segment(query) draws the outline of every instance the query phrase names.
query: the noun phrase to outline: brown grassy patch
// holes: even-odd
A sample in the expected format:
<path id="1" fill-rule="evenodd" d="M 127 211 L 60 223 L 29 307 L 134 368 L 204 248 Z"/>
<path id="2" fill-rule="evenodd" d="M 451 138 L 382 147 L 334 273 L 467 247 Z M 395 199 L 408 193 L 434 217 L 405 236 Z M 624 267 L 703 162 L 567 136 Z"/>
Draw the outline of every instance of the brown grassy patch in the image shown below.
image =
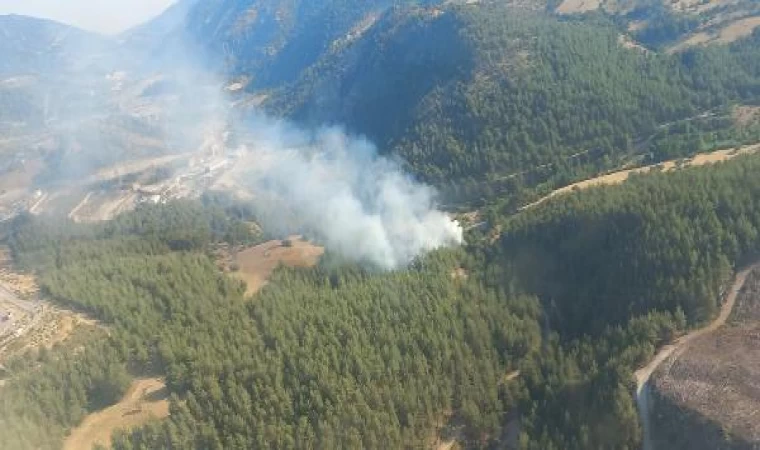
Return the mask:
<path id="1" fill-rule="evenodd" d="M 99 444 L 110 448 L 111 435 L 118 430 L 129 430 L 143 425 L 153 420 L 160 420 L 169 416 L 169 409 L 168 394 L 165 383 L 159 379 L 140 379 L 134 381 L 122 400 L 115 405 L 86 417 L 82 423 L 74 429 L 64 443 L 63 450 L 88 450 Z"/>
<path id="2" fill-rule="evenodd" d="M 40 174 L 44 167 L 43 162 L 39 159 L 33 159 L 35 160 L 28 161 L 24 164 L 0 175 L 0 191 L 6 191 L 16 189 L 26 189 L 31 187 L 36 176 Z"/>
<path id="3" fill-rule="evenodd" d="M 666 52 L 671 54 L 683 51 L 691 47 L 700 45 L 721 44 L 727 44 L 751 35 L 755 28 L 760 27 L 760 16 L 753 16 L 751 17 L 742 17 L 735 20 L 722 18 L 716 18 L 714 26 L 722 26 L 716 31 L 700 31 L 689 36 L 677 44 L 668 49 Z M 722 25 L 723 20 L 726 20 Z"/>
<path id="4" fill-rule="evenodd" d="M 324 253 L 324 248 L 312 244 L 303 240 L 298 236 L 294 236 L 284 241 L 278 240 L 272 241 L 238 252 L 234 258 L 239 270 L 234 274 L 247 284 L 246 295 L 252 295 L 259 291 L 267 282 L 272 273 L 280 264 L 290 267 L 314 267 Z"/>
<path id="5" fill-rule="evenodd" d="M 754 29 L 760 26 L 760 16 L 753 17 L 749 17 L 737 20 L 731 23 L 719 31 L 717 39 L 715 41 L 718 43 L 729 43 L 748 36 L 751 35 Z"/>
<path id="6" fill-rule="evenodd" d="M 692 13 L 701 13 L 715 8 L 719 6 L 724 6 L 731 3 L 739 3 L 735 0 L 677 0 L 671 2 L 670 5 L 672 9 L 679 12 Z"/>
<path id="7" fill-rule="evenodd" d="M 110 220 L 122 213 L 133 209 L 137 206 L 138 195 L 130 191 L 118 191 L 116 192 L 91 192 L 84 196 L 80 202 L 70 211 L 69 216 L 73 221 L 87 223 L 105 221 Z"/>
<path id="8" fill-rule="evenodd" d="M 733 115 L 734 120 L 737 125 L 742 127 L 760 121 L 760 106 L 748 106 L 744 105 L 742 106 L 738 106 L 734 108 Z"/>
<path id="9" fill-rule="evenodd" d="M 598 9 L 601 5 L 601 0 L 564 0 L 556 10 L 557 13 L 564 14 L 568 14 L 581 13 L 591 11 Z"/>

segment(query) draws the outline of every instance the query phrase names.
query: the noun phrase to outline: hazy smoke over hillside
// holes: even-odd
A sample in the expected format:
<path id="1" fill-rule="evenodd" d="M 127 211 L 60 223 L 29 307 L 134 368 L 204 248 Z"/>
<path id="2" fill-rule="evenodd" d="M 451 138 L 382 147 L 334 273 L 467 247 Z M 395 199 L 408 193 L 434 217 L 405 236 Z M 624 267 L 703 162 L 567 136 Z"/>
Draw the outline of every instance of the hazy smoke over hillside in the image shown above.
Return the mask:
<path id="1" fill-rule="evenodd" d="M 238 112 L 215 109 L 223 116 L 214 118 L 213 122 L 230 121 L 233 134 L 247 137 L 241 141 L 247 151 L 241 164 L 246 164 L 245 183 L 251 188 L 265 229 L 274 233 L 307 232 L 322 241 L 328 249 L 350 259 L 388 269 L 402 267 L 424 252 L 443 247 L 460 244 L 463 238 L 463 231 L 457 222 L 434 207 L 434 189 L 414 181 L 392 160 L 378 155 L 375 147 L 365 139 L 350 136 L 338 128 L 307 130 L 257 113 L 249 114 L 246 120 L 234 120 Z M 198 98 L 200 90 L 192 91 L 199 104 L 231 104 L 216 98 Z M 194 119 L 189 125 L 191 130 L 198 127 Z"/>
<path id="2" fill-rule="evenodd" d="M 103 116 L 112 125 L 115 117 L 130 126 L 124 134 L 130 136 L 155 129 L 154 140 L 166 142 L 160 151 L 171 153 L 181 150 L 198 151 L 210 137 L 204 133 L 208 128 L 225 129 L 247 150 L 234 167 L 239 180 L 250 187 L 265 229 L 273 233 L 305 232 L 323 242 L 328 249 L 355 261 L 370 263 L 385 269 L 402 267 L 424 252 L 462 242 L 462 230 L 458 223 L 434 207 L 434 190 L 414 181 L 392 160 L 378 155 L 374 145 L 361 138 L 349 136 L 338 128 L 304 130 L 285 122 L 230 106 L 240 98 L 228 98 L 218 66 L 210 70 L 214 56 L 187 43 L 182 33 L 167 33 L 160 24 L 182 22 L 181 10 L 173 10 L 157 22 L 143 26 L 119 38 L 119 45 L 104 38 L 104 48 L 114 48 L 113 52 L 96 51 L 99 73 L 82 66 L 81 70 L 102 86 L 96 97 L 102 105 L 77 117 L 66 117 L 81 142 L 102 142 L 96 128 Z M 102 159 L 104 145 L 87 145 L 100 159 L 83 152 L 67 152 L 60 158 L 76 170 L 69 170 L 70 179 L 82 176 L 82 172 L 94 170 L 90 161 Z M 136 155 L 155 156 L 159 150 L 129 147 L 130 152 L 115 155 L 113 159 L 132 158 Z M 89 51 L 72 48 L 63 53 L 84 60 Z M 67 171 L 63 164 L 58 164 L 59 171 Z M 77 92 L 71 92 L 72 97 L 83 97 Z M 104 161 L 103 166 L 117 161 Z"/>
<path id="3" fill-rule="evenodd" d="M 329 249 L 354 260 L 371 263 L 385 269 L 393 269 L 407 264 L 426 251 L 462 243 L 462 230 L 458 223 L 434 207 L 434 193 L 431 188 L 417 183 L 403 173 L 396 162 L 377 155 L 375 147 L 364 139 L 350 137 L 337 128 L 324 129 L 310 133 L 267 119 L 259 118 L 253 126 L 255 139 L 251 149 L 255 155 L 250 177 L 255 191 L 273 199 L 267 203 L 267 226 L 276 228 L 293 220 L 317 234 Z"/>

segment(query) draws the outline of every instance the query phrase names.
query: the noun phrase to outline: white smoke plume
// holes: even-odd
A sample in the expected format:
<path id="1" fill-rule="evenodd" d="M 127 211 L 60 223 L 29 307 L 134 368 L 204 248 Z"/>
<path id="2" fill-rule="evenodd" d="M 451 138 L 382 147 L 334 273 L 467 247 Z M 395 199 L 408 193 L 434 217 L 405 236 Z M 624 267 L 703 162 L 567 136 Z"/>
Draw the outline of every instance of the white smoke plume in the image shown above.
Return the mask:
<path id="1" fill-rule="evenodd" d="M 59 44 L 67 72 L 61 74 L 57 68 L 40 80 L 40 86 L 51 85 L 65 107 L 57 114 L 45 112 L 44 125 L 63 142 L 46 179 L 74 184 L 97 171 L 119 173 L 113 167 L 125 161 L 185 152 L 224 154 L 225 138 L 210 142 L 205 130 L 212 128 L 228 130 L 247 150 L 233 171 L 248 184 L 265 230 L 272 234 L 303 233 L 314 237 L 331 251 L 351 260 L 389 269 L 403 267 L 425 252 L 462 243 L 463 231 L 457 222 L 436 208 L 434 190 L 411 179 L 396 161 L 379 155 L 373 145 L 364 138 L 353 137 L 336 127 L 309 131 L 255 112 L 242 119 L 245 92 L 235 94 L 224 88 L 229 81 L 213 56 L 182 32 L 165 31 L 165 24 L 181 24 L 186 11 L 179 7 L 154 23 L 138 27 L 115 39 L 83 33 L 77 40 L 58 40 L 59 27 L 44 41 Z M 70 99 L 77 99 L 76 108 L 69 107 Z M 46 181 L 45 189 L 59 189 Z"/>
<path id="2" fill-rule="evenodd" d="M 384 269 L 393 269 L 405 266 L 421 254 L 438 248 L 461 244 L 463 240 L 463 230 L 457 222 L 435 207 L 433 188 L 417 183 L 404 173 L 395 161 L 378 155 L 375 147 L 365 139 L 349 136 L 338 128 L 326 128 L 309 133 L 275 120 L 258 118 L 253 126 L 254 142 L 249 150 L 255 161 L 248 177 L 254 191 L 270 198 L 265 226 L 276 227 L 294 221 L 309 229 L 323 241 L 328 249 L 352 260 L 369 263 Z"/>

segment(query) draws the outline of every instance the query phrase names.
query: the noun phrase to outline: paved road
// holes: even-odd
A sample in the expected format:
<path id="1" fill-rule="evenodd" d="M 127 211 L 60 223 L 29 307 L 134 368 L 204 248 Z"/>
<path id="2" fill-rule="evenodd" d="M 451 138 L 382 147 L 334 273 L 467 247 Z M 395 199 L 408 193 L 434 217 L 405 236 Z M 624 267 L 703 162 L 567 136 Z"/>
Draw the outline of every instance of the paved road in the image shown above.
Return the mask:
<path id="1" fill-rule="evenodd" d="M 718 317 L 712 322 L 706 326 L 681 337 L 671 344 L 662 347 L 651 361 L 645 366 L 641 368 L 634 373 L 637 385 L 636 398 L 643 430 L 643 450 L 653 450 L 651 435 L 651 428 L 649 420 L 650 414 L 649 383 L 652 375 L 661 364 L 671 356 L 678 357 L 686 348 L 689 343 L 699 337 L 711 333 L 724 325 L 730 316 L 739 292 L 743 286 L 750 272 L 760 267 L 760 262 L 739 272 L 725 299 Z"/>

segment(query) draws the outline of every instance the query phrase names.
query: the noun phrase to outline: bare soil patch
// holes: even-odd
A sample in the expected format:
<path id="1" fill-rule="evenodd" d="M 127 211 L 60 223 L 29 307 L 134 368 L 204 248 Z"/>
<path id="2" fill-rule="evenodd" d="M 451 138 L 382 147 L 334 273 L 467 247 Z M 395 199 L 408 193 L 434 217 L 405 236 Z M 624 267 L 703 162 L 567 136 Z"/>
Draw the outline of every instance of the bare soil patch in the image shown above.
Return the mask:
<path id="1" fill-rule="evenodd" d="M 677 44 L 669 48 L 667 52 L 671 54 L 683 51 L 691 47 L 700 45 L 721 44 L 727 44 L 746 37 L 750 36 L 755 29 L 760 26 L 760 15 L 746 17 L 741 17 L 737 19 L 730 19 L 718 17 L 713 21 L 713 27 L 718 28 L 715 30 L 702 30 L 692 34 Z"/>
<path id="2" fill-rule="evenodd" d="M 63 450 L 88 450 L 99 444 L 109 448 L 113 433 L 118 430 L 129 430 L 144 425 L 150 421 L 163 419 L 169 416 L 169 408 L 168 393 L 165 383 L 160 379 L 151 378 L 135 380 L 122 400 L 115 405 L 101 411 L 89 415 L 78 427 L 74 429 L 64 443 Z"/>
<path id="3" fill-rule="evenodd" d="M 117 191 L 113 192 L 100 191 L 88 193 L 79 204 L 74 207 L 68 215 L 73 221 L 87 223 L 105 221 L 110 220 L 122 213 L 133 209 L 137 206 L 138 200 L 138 194 L 130 191 Z"/>
<path id="4" fill-rule="evenodd" d="M 677 0 L 670 2 L 670 5 L 673 10 L 686 13 L 701 13 L 715 8 L 719 6 L 724 6 L 733 3 L 739 3 L 735 0 Z"/>
<path id="5" fill-rule="evenodd" d="M 281 264 L 288 267 L 314 267 L 324 253 L 324 248 L 303 240 L 300 236 L 293 236 L 288 239 L 271 241 L 236 253 L 233 258 L 238 269 L 234 274 L 247 284 L 246 295 L 251 295 L 256 293 L 264 286 L 275 269 Z"/>
<path id="6" fill-rule="evenodd" d="M 734 108 L 733 115 L 734 120 L 737 125 L 742 126 L 746 126 L 756 122 L 760 121 L 760 106 L 754 106 L 742 105 Z"/>
<path id="7" fill-rule="evenodd" d="M 630 36 L 623 35 L 621 34 L 618 39 L 619 44 L 624 48 L 635 50 L 641 53 L 648 54 L 649 50 L 633 40 Z"/>
<path id="8" fill-rule="evenodd" d="M 667 51 L 668 54 L 672 54 L 680 52 L 692 47 L 706 44 L 712 41 L 713 37 L 706 32 L 699 32 L 691 35 L 677 44 L 669 48 Z"/>
<path id="9" fill-rule="evenodd" d="M 564 14 L 570 14 L 581 13 L 591 11 L 598 9 L 601 5 L 601 0 L 564 0 L 556 10 L 557 13 Z"/>
<path id="10" fill-rule="evenodd" d="M 748 36 L 751 35 L 754 29 L 760 26 L 760 16 L 753 17 L 749 17 L 737 20 L 731 23 L 719 31 L 718 36 L 715 42 L 720 43 L 729 43 Z"/>
<path id="11" fill-rule="evenodd" d="M 705 443 L 703 439 L 722 440 L 727 436 L 738 437 L 747 442 L 760 443 L 760 361 L 760 297 L 760 263 L 751 268 L 740 272 L 729 291 L 719 317 L 708 326 L 682 337 L 674 344 L 662 349 L 649 365 L 636 372 L 639 394 L 647 382 L 645 377 L 652 376 L 652 385 L 662 406 L 658 407 L 665 410 L 674 405 L 685 418 L 673 421 L 684 425 L 696 416 L 699 423 L 707 422 L 718 425 L 721 430 L 719 437 L 709 432 L 709 428 L 702 425 L 693 425 L 706 434 L 699 437 L 701 448 L 714 448 L 715 443 Z M 684 434 L 683 441 L 687 442 L 693 440 Z M 651 441 L 648 448 L 653 448 Z M 693 442 L 687 446 L 697 445 Z"/>
<path id="12" fill-rule="evenodd" d="M 35 178 L 40 174 L 44 167 L 44 163 L 39 159 L 33 159 L 22 164 L 0 175 L 0 191 L 3 191 L 17 189 L 27 189 L 32 186 Z"/>
<path id="13" fill-rule="evenodd" d="M 60 309 L 40 301 L 38 297 L 39 288 L 35 276 L 20 271 L 13 266 L 9 250 L 6 246 L 0 246 L 0 361 L 9 356 L 43 348 L 49 349 L 60 343 L 67 341 L 80 326 L 98 327 L 97 322 L 77 313 Z"/>

